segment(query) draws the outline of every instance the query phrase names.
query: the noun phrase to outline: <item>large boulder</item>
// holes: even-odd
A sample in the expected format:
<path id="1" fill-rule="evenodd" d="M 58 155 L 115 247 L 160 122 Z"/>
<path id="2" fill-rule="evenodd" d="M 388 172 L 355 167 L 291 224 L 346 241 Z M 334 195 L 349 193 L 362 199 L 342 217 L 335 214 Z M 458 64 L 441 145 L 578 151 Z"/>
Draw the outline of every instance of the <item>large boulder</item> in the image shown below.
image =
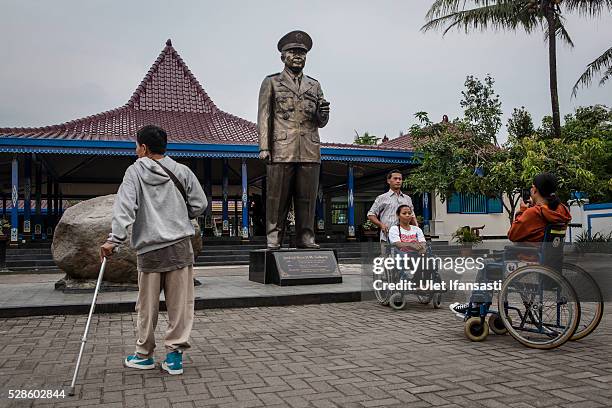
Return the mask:
<path id="1" fill-rule="evenodd" d="M 115 195 L 107 195 L 81 202 L 65 210 L 55 230 L 52 245 L 53 258 L 57 266 L 67 274 L 70 279 L 97 279 L 100 267 L 99 249 L 106 239 L 111 229 L 112 211 Z M 105 281 L 120 283 L 137 283 L 136 253 L 129 245 L 131 234 L 128 230 L 128 239 L 118 252 L 107 261 L 104 276 Z M 197 233 L 191 238 L 195 256 L 199 253 L 202 247 L 199 227 L 196 222 L 192 221 Z"/>

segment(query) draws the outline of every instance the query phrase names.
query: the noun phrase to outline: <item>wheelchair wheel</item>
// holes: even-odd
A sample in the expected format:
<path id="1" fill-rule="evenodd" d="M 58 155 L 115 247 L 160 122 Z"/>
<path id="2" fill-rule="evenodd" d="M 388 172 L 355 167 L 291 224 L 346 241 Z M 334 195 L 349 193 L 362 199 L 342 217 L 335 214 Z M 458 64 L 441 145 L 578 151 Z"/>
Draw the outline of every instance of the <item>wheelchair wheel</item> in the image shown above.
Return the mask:
<path id="1" fill-rule="evenodd" d="M 389 299 L 393 293 L 388 289 L 382 289 L 380 290 L 374 290 L 377 301 L 381 304 L 385 306 L 389 304 Z M 385 269 L 381 274 L 377 274 L 373 273 L 373 281 L 377 280 L 381 280 L 384 286 L 385 285 L 393 281 L 393 272 L 387 269 Z"/>
<path id="2" fill-rule="evenodd" d="M 488 317 L 487 322 L 489 327 L 491 331 L 498 335 L 503 335 L 507 334 L 508 331 L 499 315 L 497 314 L 493 314 Z"/>
<path id="3" fill-rule="evenodd" d="M 580 305 L 576 294 L 569 282 L 558 273 L 546 267 L 535 265 L 529 265 L 520 268 L 509 274 L 504 281 L 498 299 L 499 315 L 504 325 L 512 337 L 527 347 L 542 349 L 551 349 L 562 345 L 572 337 L 580 320 Z"/>
<path id="4" fill-rule="evenodd" d="M 391 295 L 389 299 L 389 306 L 395 310 L 400 310 L 405 308 L 406 306 L 406 297 L 400 292 L 396 292 Z"/>
<path id="5" fill-rule="evenodd" d="M 472 341 L 477 342 L 484 341 L 487 337 L 489 333 L 489 326 L 479 317 L 471 317 L 465 322 L 464 327 L 464 332 L 467 338 Z"/>
<path id="6" fill-rule="evenodd" d="M 434 309 L 438 309 L 441 308 L 441 293 L 437 293 L 433 294 L 431 299 L 432 303 Z"/>
<path id="7" fill-rule="evenodd" d="M 588 272 L 576 265 L 565 263 L 562 266 L 562 274 L 569 282 L 575 290 L 580 302 L 580 321 L 575 333 L 570 340 L 579 340 L 585 337 L 594 331 L 597 327 L 602 319 L 604 307 L 603 297 L 600 288 L 596 282 Z"/>

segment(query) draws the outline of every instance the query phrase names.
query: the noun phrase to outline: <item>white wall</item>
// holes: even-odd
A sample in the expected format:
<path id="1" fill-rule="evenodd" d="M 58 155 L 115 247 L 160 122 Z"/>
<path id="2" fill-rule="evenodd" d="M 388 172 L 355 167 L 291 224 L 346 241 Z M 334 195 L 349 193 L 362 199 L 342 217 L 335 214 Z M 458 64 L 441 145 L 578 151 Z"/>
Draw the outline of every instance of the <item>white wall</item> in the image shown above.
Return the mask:
<path id="1" fill-rule="evenodd" d="M 485 227 L 481 232 L 481 236 L 485 237 L 502 236 L 506 236 L 508 230 L 510 225 L 505 210 L 501 213 L 487 214 L 447 214 L 447 202 L 442 203 L 438 194 L 436 194 L 432 208 L 431 234 L 438 236 L 440 240 L 452 240 L 451 236 L 458 228 L 469 225 L 471 227 L 480 227 L 484 225 Z"/>
<path id="2" fill-rule="evenodd" d="M 600 233 L 607 236 L 612 230 L 612 203 L 592 204 L 588 204 L 588 200 L 585 200 L 581 203 L 575 200 L 571 200 L 567 203 L 570 205 L 570 210 L 572 217 L 572 223 L 577 223 L 582 224 L 582 228 L 571 228 L 571 237 L 568 233 L 567 240 L 574 240 L 578 234 L 590 232 L 591 236 Z"/>

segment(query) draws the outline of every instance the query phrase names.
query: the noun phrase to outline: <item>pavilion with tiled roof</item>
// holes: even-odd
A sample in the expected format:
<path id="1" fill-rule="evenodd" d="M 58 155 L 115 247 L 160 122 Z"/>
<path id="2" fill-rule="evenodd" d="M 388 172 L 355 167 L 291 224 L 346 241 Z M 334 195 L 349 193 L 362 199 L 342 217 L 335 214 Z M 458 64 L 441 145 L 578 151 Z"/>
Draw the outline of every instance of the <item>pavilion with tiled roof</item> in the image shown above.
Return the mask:
<path id="1" fill-rule="evenodd" d="M 218 108 L 172 45 L 169 39 L 159 56 L 125 105 L 104 112 L 56 125 L 24 128 L 0 127 L 0 155 L 8 165 L 0 168 L 2 198 L 16 203 L 22 199 L 26 202 L 22 216 L 17 211 L 18 205 L 11 206 L 12 227 L 12 239 L 41 239 L 50 234 L 61 213 L 63 200 L 80 200 L 115 192 L 125 170 L 135 159 L 134 146 L 136 131 L 144 125 L 156 124 L 168 132 L 168 155 L 190 166 L 199 177 L 213 203 L 208 212 L 208 221 L 219 218 L 223 232 L 246 236 L 251 233 L 249 220 L 250 194 L 265 196 L 265 165 L 258 160 L 258 138 L 256 124 L 226 112 Z M 347 224 L 349 218 L 346 213 L 355 212 L 355 204 L 372 200 L 371 186 L 378 184 L 377 193 L 384 189 L 384 175 L 391 167 L 410 168 L 414 160 L 411 148 L 394 143 L 394 139 L 377 146 L 366 146 L 336 143 L 321 143 L 322 171 L 322 191 L 317 224 L 326 233 L 346 230 L 349 236 L 356 226 Z M 42 206 L 27 205 L 31 202 L 45 200 L 50 216 L 44 216 L 36 210 Z M 358 224 L 362 222 L 363 208 L 358 208 Z M 234 207 L 234 220 L 230 220 L 229 206 Z M 357 191 L 347 191 L 347 186 L 354 186 Z M 332 204 L 343 201 L 345 206 Z"/>

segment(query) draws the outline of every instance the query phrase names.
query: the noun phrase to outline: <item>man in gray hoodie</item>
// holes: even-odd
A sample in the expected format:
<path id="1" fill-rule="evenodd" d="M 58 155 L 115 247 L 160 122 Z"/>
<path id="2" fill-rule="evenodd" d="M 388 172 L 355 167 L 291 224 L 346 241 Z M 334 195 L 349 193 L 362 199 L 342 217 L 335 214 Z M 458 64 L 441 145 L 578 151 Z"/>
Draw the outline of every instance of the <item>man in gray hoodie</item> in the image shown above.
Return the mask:
<path id="1" fill-rule="evenodd" d="M 132 226 L 131 246 L 136 250 L 139 292 L 136 307 L 138 314 L 136 352 L 124 359 L 124 366 L 137 369 L 155 369 L 153 355 L 155 344 L 154 331 L 157 325 L 160 293 L 163 288 L 168 314 L 168 326 L 164 342 L 167 352 L 166 359 L 160 367 L 171 374 L 183 374 L 182 351 L 190 346 L 188 342 L 193 323 L 194 313 L 193 271 L 194 256 L 190 238 L 196 233 L 190 220 L 204 213 L 208 203 L 204 192 L 197 178 L 189 168 L 164 155 L 166 151 L 167 137 L 165 130 L 149 124 L 137 132 L 136 152 L 139 159 L 127 169 L 117 194 L 113 208 L 112 231 L 101 249 L 101 257 L 110 257 L 115 247 L 124 243 L 127 238 L 127 227 Z"/>

